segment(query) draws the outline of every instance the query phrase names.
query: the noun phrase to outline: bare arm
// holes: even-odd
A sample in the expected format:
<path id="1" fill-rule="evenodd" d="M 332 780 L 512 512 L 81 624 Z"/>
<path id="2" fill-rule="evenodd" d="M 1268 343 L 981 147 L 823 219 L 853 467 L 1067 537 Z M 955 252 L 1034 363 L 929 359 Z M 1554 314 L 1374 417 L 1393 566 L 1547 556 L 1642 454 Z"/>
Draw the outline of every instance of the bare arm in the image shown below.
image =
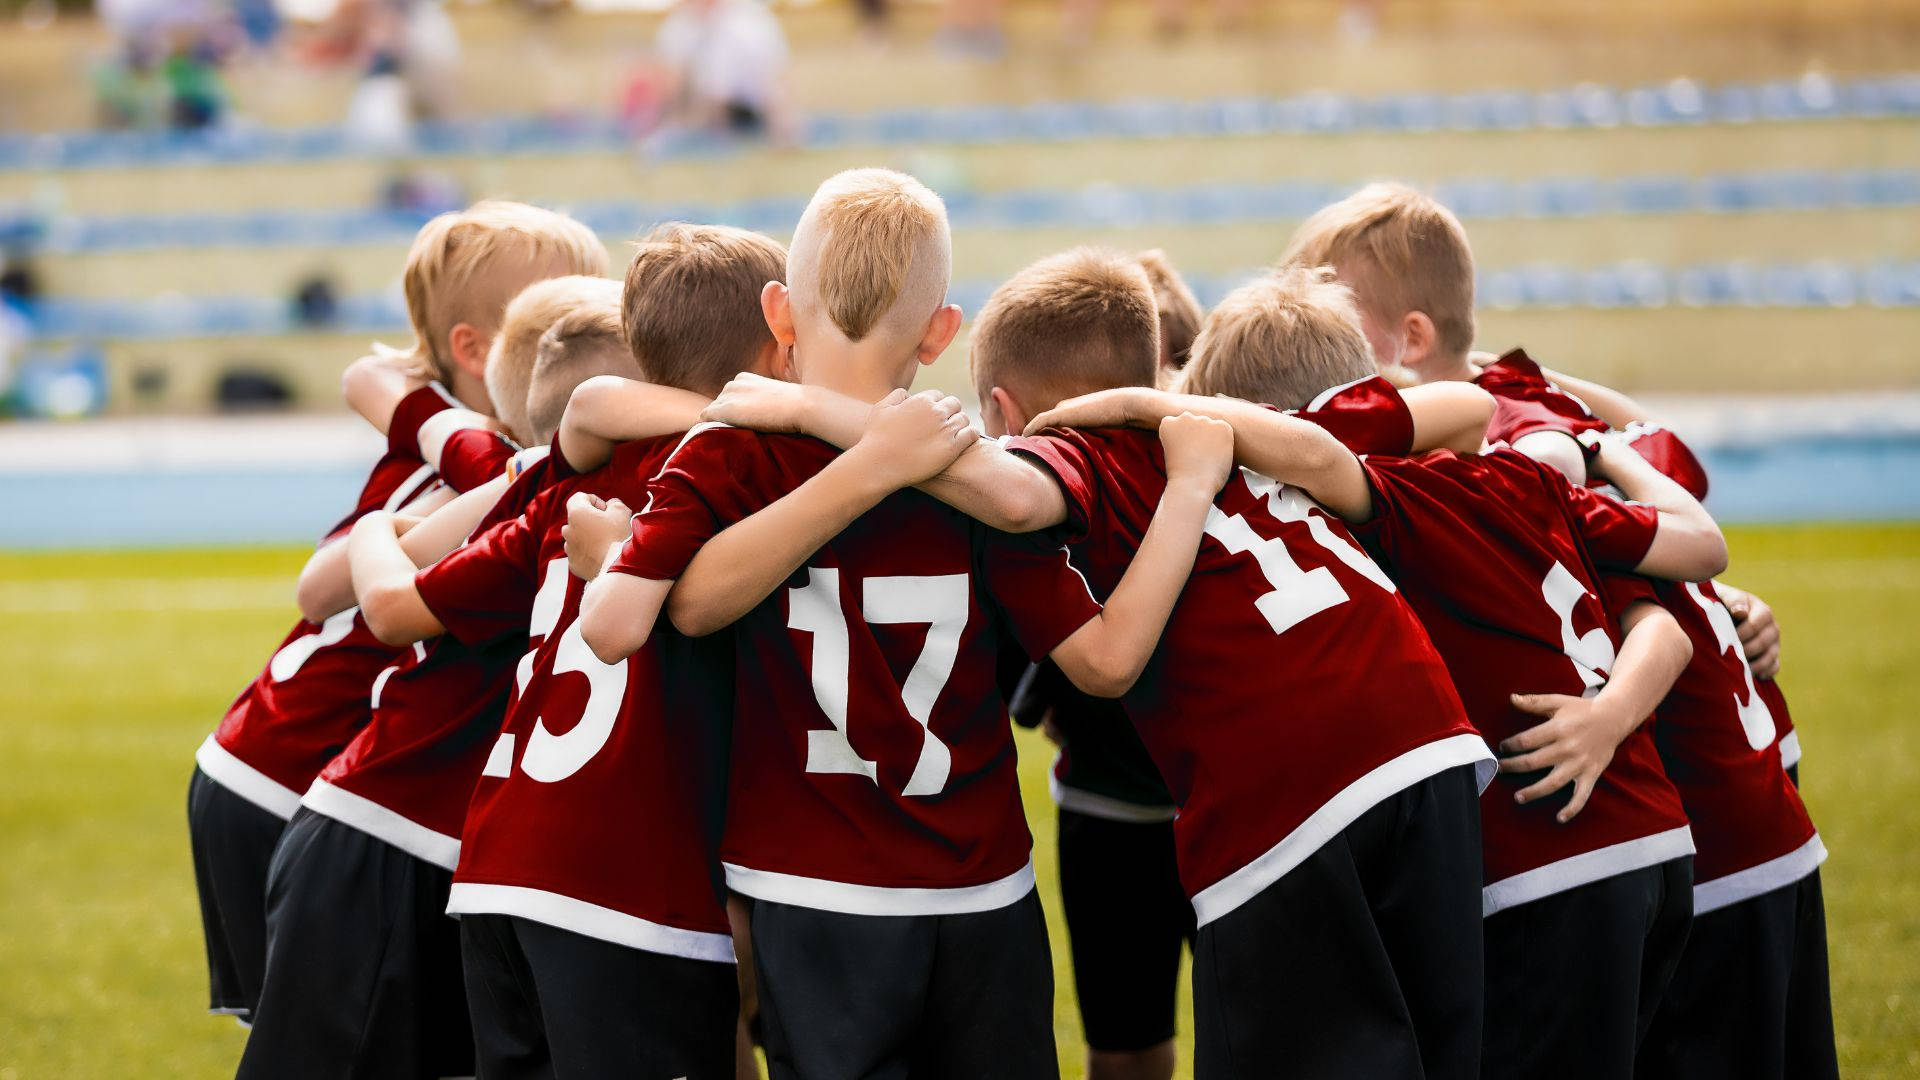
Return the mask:
<path id="1" fill-rule="evenodd" d="M 608 462 L 617 443 L 680 433 L 697 424 L 710 399 L 692 392 L 604 374 L 584 381 L 572 391 L 559 431 L 559 449 L 569 466 L 579 472 L 592 471 Z"/>
<path id="2" fill-rule="evenodd" d="M 602 663 L 615 664 L 628 657 L 645 645 L 673 586 L 673 581 L 646 579 L 623 573 L 606 572 L 603 568 L 618 558 L 620 547 L 608 548 L 601 572 L 589 582 L 583 594 L 579 623 L 583 640 Z"/>
<path id="3" fill-rule="evenodd" d="M 1413 417 L 1414 425 L 1413 449 L 1417 452 L 1445 449 L 1460 453 L 1478 453 L 1486 441 L 1486 430 L 1495 410 L 1494 398 L 1485 391 L 1469 383 L 1454 381 L 1443 381 L 1402 389 L 1401 395 Z"/>
<path id="4" fill-rule="evenodd" d="M 347 404 L 377 430 L 386 435 L 396 407 L 407 395 L 426 384 L 425 380 L 410 373 L 411 357 L 376 344 L 372 353 L 350 364 L 342 374 L 342 392 Z"/>
<path id="5" fill-rule="evenodd" d="M 1503 742 L 1499 750 L 1508 756 L 1499 763 L 1501 772 L 1522 773 L 1549 770 L 1546 777 L 1516 793 L 1515 801 L 1525 805 L 1574 784 L 1573 796 L 1555 817 L 1564 824 L 1580 813 L 1620 743 L 1636 730 L 1666 696 L 1692 657 L 1692 642 L 1670 613 L 1655 603 L 1644 601 L 1633 604 L 1620 620 L 1625 636 L 1608 681 L 1596 697 L 1516 694 L 1511 697 L 1517 709 L 1546 718 L 1542 722 Z"/>
<path id="6" fill-rule="evenodd" d="M 679 579 L 668 602 L 668 614 L 681 632 L 695 637 L 714 632 L 744 616 L 781 586 L 805 561 L 885 496 L 945 467 L 976 437 L 954 399 L 920 395 L 909 398 L 897 390 L 856 444 L 794 490 L 709 540 Z"/>
<path id="7" fill-rule="evenodd" d="M 1588 480 L 1588 468 L 1584 453 L 1577 439 L 1569 432 L 1558 430 L 1544 430 L 1529 433 L 1518 438 L 1512 445 L 1515 450 L 1555 469 L 1574 485 L 1585 486 Z"/>
<path id="8" fill-rule="evenodd" d="M 1020 534 L 1062 523 L 1066 517 L 1065 499 L 1052 477 L 989 440 L 980 439 L 939 475 L 914 486 L 997 530 Z M 745 373 L 730 382 L 706 413 L 706 418 L 764 431 L 804 433 L 844 449 L 855 445 L 870 422 L 874 407 L 849 397 L 814 387 L 803 387 Z"/>
<path id="9" fill-rule="evenodd" d="M 1229 423 L 1235 434 L 1234 456 L 1236 464 L 1305 491 L 1328 509 L 1348 521 L 1363 522 L 1372 517 L 1371 490 L 1357 457 L 1332 435 L 1316 424 L 1239 399 L 1171 393 L 1150 388 L 1123 388 L 1072 398 L 1035 418 L 1027 427 L 1029 433 L 1053 426 L 1155 426 L 1167 417 L 1184 412 Z"/>
<path id="10" fill-rule="evenodd" d="M 379 512 L 365 516 L 355 525 L 348 540 L 353 581 L 363 617 L 377 639 L 392 646 L 404 645 L 443 633 L 444 627 L 421 598 L 414 580 L 417 567 L 401 546 L 392 513 Z"/>
<path id="11" fill-rule="evenodd" d="M 392 518 L 394 530 L 401 536 L 402 546 L 420 567 L 433 563 L 459 545 L 474 529 L 508 485 L 504 476 L 459 496 L 443 486 L 416 499 Z M 316 623 L 358 603 L 350 568 L 349 544 L 344 537 L 317 550 L 302 570 L 295 595 L 303 617 Z"/>
<path id="12" fill-rule="evenodd" d="M 1223 422 L 1189 413 L 1164 420 L 1161 429 L 1167 460 L 1167 484 L 1142 543 L 1101 613 L 1090 619 L 1051 652 L 1050 657 L 1081 692 L 1114 699 L 1129 692 L 1150 660 L 1191 572 L 1209 511 L 1232 466 L 1233 430 Z"/>
<path id="13" fill-rule="evenodd" d="M 1650 413 L 1636 401 L 1623 393 L 1593 382 L 1553 371 L 1542 369 L 1547 378 L 1563 390 L 1578 397 L 1596 417 L 1616 429 L 1624 429 L 1631 423 L 1653 419 Z"/>
<path id="14" fill-rule="evenodd" d="M 1636 570 L 1640 574 L 1674 580 L 1705 581 L 1724 571 L 1728 560 L 1727 546 L 1717 523 L 1687 490 L 1652 467 L 1622 438 L 1606 437 L 1599 439 L 1599 453 L 1593 461 L 1595 474 L 1611 483 L 1628 499 L 1659 510 L 1659 526 L 1652 544 Z"/>
<path id="15" fill-rule="evenodd" d="M 437 471 L 441 468 L 441 458 L 449 438 L 458 431 L 470 429 L 498 430 L 498 425 L 494 419 L 483 414 L 462 408 L 450 408 L 434 414 L 421 423 L 418 434 L 418 442 L 422 459 Z"/>

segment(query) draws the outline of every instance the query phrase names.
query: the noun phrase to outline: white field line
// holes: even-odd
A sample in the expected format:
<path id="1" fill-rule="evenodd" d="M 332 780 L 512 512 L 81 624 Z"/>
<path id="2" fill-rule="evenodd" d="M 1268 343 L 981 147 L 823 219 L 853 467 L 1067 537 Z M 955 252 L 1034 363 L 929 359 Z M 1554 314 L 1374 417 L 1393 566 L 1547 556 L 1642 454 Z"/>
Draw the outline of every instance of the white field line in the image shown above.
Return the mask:
<path id="1" fill-rule="evenodd" d="M 0 614 L 16 615 L 115 612 L 219 611 L 284 610 L 294 614 L 294 581 L 281 577 L 202 577 L 159 580 L 148 578 L 122 577 L 0 582 Z"/>

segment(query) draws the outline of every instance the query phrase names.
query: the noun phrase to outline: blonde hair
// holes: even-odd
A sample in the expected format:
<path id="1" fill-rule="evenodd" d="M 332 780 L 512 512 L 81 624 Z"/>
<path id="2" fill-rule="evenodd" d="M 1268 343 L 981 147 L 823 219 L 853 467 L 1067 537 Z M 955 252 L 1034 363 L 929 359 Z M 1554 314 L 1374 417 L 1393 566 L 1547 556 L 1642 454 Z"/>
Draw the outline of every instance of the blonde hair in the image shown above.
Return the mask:
<path id="1" fill-rule="evenodd" d="M 549 443 L 557 430 L 574 389 L 587 379 L 606 373 L 634 379 L 643 377 L 623 338 L 620 306 L 611 296 L 578 306 L 562 315 L 539 339 L 526 405 L 527 419 L 536 442 Z"/>
<path id="2" fill-rule="evenodd" d="M 669 223 L 655 228 L 640 240 L 625 278 L 620 308 L 621 334 L 646 380 L 710 395 L 717 393 L 729 379 L 752 366 L 758 353 L 774 341 L 759 304 L 763 286 L 786 277 L 787 251 L 776 240 L 734 227 Z"/>
<path id="3" fill-rule="evenodd" d="M 1165 371 L 1177 372 L 1188 363 L 1192 344 L 1205 318 L 1205 312 L 1189 287 L 1161 249 L 1139 252 L 1136 258 L 1146 273 L 1154 295 L 1159 321 L 1161 366 Z"/>
<path id="4" fill-rule="evenodd" d="M 1474 261 L 1465 231 L 1455 216 L 1432 198 L 1402 183 L 1375 183 L 1313 214 L 1295 232 L 1281 261 L 1295 266 L 1333 266 L 1343 280 L 1353 285 L 1359 302 L 1379 323 L 1394 324 L 1411 311 L 1425 312 L 1435 326 L 1437 344 L 1442 353 L 1466 355 L 1474 340 Z"/>
<path id="5" fill-rule="evenodd" d="M 1078 248 L 1034 262 L 1007 280 L 992 295 L 973 324 L 970 341 L 970 367 L 976 391 L 984 404 L 994 386 L 1002 386 L 1036 411 L 1074 394 L 1121 386 L 1154 386 L 1161 351 L 1154 295 L 1146 273 L 1136 258 L 1104 249 Z"/>
<path id="6" fill-rule="evenodd" d="M 918 336 L 945 298 L 950 272 L 950 238 L 945 206 L 938 196 L 914 177 L 884 168 L 848 169 L 828 179 L 817 189 L 795 232 L 790 259 L 791 282 L 797 307 L 820 310 L 849 342 L 858 342 L 877 332 L 887 337 Z"/>
<path id="7" fill-rule="evenodd" d="M 488 357 L 485 382 L 496 414 L 516 440 L 530 444 L 540 441 L 528 417 L 528 398 L 542 335 L 565 315 L 579 308 L 599 305 L 618 311 L 619 284 L 610 278 L 570 275 L 537 281 L 521 290 L 507 305 Z"/>
<path id="8" fill-rule="evenodd" d="M 1324 390 L 1372 375 L 1376 367 L 1355 306 L 1352 289 L 1336 281 L 1331 268 L 1288 267 L 1234 290 L 1213 310 L 1197 339 L 1182 378 L 1184 392 L 1209 396 L 1220 394 L 1289 409 L 1303 408 Z"/>
<path id="9" fill-rule="evenodd" d="M 403 276 L 404 293 L 416 341 L 411 351 L 416 374 L 447 381 L 453 376 L 450 334 L 458 324 L 467 323 L 490 336 L 499 328 L 506 303 L 529 283 L 551 275 L 548 268 L 558 263 L 560 274 L 605 275 L 608 266 L 605 248 L 586 226 L 562 214 L 516 202 L 484 200 L 464 210 L 441 214 L 428 222 L 417 234 L 408 253 Z"/>

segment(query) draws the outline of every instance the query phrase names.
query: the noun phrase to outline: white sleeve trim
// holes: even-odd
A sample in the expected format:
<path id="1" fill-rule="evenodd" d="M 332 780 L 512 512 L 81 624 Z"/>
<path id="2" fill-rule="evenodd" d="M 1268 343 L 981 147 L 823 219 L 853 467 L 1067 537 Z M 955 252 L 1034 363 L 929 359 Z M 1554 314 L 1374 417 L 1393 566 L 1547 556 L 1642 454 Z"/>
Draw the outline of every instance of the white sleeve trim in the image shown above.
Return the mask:
<path id="1" fill-rule="evenodd" d="M 1817 833 L 1803 845 L 1791 852 L 1764 863 L 1705 882 L 1697 883 L 1694 888 L 1694 913 L 1696 917 L 1775 890 L 1799 881 L 1815 871 L 1825 860 L 1828 851 Z"/>
<path id="2" fill-rule="evenodd" d="M 1171 805 L 1137 803 L 1065 785 L 1056 778 L 1050 778 L 1050 789 L 1053 799 L 1060 808 L 1091 817 L 1126 823 L 1162 823 L 1174 820 L 1179 810 Z"/>
<path id="3" fill-rule="evenodd" d="M 300 804 L 300 795 L 247 764 L 218 743 L 214 735 L 209 735 L 196 752 L 195 759 L 201 771 L 212 780 L 253 804 L 284 820 L 290 819 Z"/>
<path id="4" fill-rule="evenodd" d="M 457 866 L 460 838 L 439 833 L 373 801 L 317 778 L 299 802 L 309 809 L 360 830 L 411 855 L 451 871 Z"/>
<path id="5" fill-rule="evenodd" d="M 1487 885 L 1483 888 L 1483 917 L 1500 911 L 1611 877 L 1641 869 L 1696 853 L 1689 825 L 1585 852 Z"/>
<path id="6" fill-rule="evenodd" d="M 625 947 L 663 955 L 730 964 L 736 962 L 731 935 L 689 930 L 670 926 L 554 892 L 528 887 L 457 881 L 452 886 L 447 910 L 450 915 L 495 914 L 516 916 Z"/>
<path id="7" fill-rule="evenodd" d="M 1299 865 L 1369 809 L 1390 796 L 1446 770 L 1462 765 L 1475 765 L 1477 789 L 1483 791 L 1498 765 L 1482 737 L 1472 733 L 1461 733 L 1418 746 L 1374 768 L 1335 795 L 1274 846 L 1244 866 L 1197 893 L 1192 899 L 1199 927 L 1220 918 L 1251 899 Z"/>
<path id="8" fill-rule="evenodd" d="M 1796 728 L 1782 736 L 1778 744 L 1783 769 L 1791 769 L 1800 762 L 1802 753 L 1798 729 Z"/>
<path id="9" fill-rule="evenodd" d="M 1002 879 L 978 885 L 949 888 L 904 888 L 862 885 L 758 870 L 730 863 L 723 864 L 728 888 L 756 899 L 847 914 L 881 916 L 950 915 L 998 910 L 1022 899 L 1035 888 L 1034 872 L 1030 861 L 1019 870 Z"/>
<path id="10" fill-rule="evenodd" d="M 408 503 L 430 481 L 434 478 L 436 470 L 432 464 L 425 464 L 416 469 L 407 479 L 397 486 L 383 505 L 383 510 L 390 512 L 395 511 Z"/>

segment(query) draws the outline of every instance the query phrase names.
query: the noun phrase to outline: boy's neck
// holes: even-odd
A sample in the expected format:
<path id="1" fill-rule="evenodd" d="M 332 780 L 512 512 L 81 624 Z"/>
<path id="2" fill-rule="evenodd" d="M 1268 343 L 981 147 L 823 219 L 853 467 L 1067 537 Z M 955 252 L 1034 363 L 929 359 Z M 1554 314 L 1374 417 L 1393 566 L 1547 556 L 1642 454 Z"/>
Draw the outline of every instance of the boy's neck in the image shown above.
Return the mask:
<path id="1" fill-rule="evenodd" d="M 856 343 L 842 341 L 810 341 L 796 348 L 796 366 L 801 382 L 869 403 L 876 403 L 896 389 L 906 389 L 910 385 L 913 366 L 908 358 L 900 355 L 898 347 L 872 340 Z M 905 385 L 899 381 L 902 371 L 908 374 Z"/>
<path id="2" fill-rule="evenodd" d="M 1481 373 L 1473 366 L 1465 352 L 1455 356 L 1435 359 L 1427 369 L 1419 372 L 1420 382 L 1427 383 L 1445 381 L 1456 381 L 1471 382 Z"/>

